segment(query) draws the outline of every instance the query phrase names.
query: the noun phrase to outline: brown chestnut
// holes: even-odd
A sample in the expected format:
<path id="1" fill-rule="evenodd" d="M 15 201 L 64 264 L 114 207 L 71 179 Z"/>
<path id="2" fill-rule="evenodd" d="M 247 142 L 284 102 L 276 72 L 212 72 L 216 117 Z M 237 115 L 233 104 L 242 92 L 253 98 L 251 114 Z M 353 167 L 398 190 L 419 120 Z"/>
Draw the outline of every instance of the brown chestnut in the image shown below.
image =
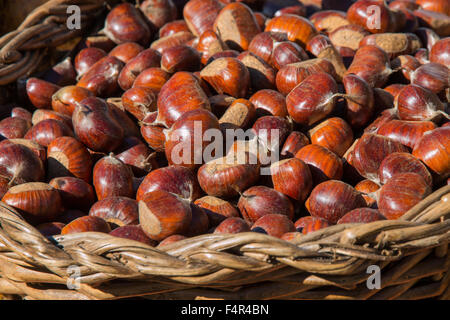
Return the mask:
<path id="1" fill-rule="evenodd" d="M 190 206 L 188 202 L 171 193 L 159 190 L 147 193 L 139 202 L 139 220 L 142 228 L 148 237 L 156 241 L 160 241 L 172 235 L 179 234 L 184 234 L 188 229 L 192 219 L 192 214 Z"/>
<path id="2" fill-rule="evenodd" d="M 86 232 L 94 232 L 109 233 L 111 230 L 108 223 L 104 220 L 102 218 L 90 216 L 84 216 L 74 220 L 66 225 L 61 231 L 61 235 Z"/>
<path id="3" fill-rule="evenodd" d="M 390 220 L 397 219 L 407 212 L 411 208 L 431 193 L 431 188 L 420 175 L 416 173 L 409 172 L 407 173 L 400 173 L 393 176 L 380 190 L 378 200 L 378 207 L 383 216 Z"/>
<path id="4" fill-rule="evenodd" d="M 308 199 L 308 209 L 311 215 L 317 217 L 322 218 L 332 223 L 336 223 L 340 219 L 348 212 L 354 209 L 367 206 L 363 196 L 351 186 L 341 181 L 335 180 L 331 180 L 318 184 L 312 191 Z"/>
<path id="5" fill-rule="evenodd" d="M 292 219 L 294 215 L 294 207 L 290 200 L 282 193 L 266 186 L 255 186 L 246 190 L 241 196 L 238 203 L 238 207 L 244 219 L 253 223 L 263 216 L 270 214 L 280 214 Z"/>
<path id="6" fill-rule="evenodd" d="M 201 191 L 195 175 L 192 171 L 185 167 L 181 166 L 169 166 L 154 170 L 147 175 L 139 187 L 136 198 L 139 202 L 146 194 L 157 190 L 161 190 L 175 194 L 184 199 L 192 201 L 200 197 Z"/>
<path id="7" fill-rule="evenodd" d="M 95 165 L 93 169 L 93 185 L 99 200 L 114 196 L 121 196 L 133 198 L 134 197 L 133 186 L 133 173 L 129 166 L 125 164 L 113 155 L 109 155 L 99 160 Z"/>

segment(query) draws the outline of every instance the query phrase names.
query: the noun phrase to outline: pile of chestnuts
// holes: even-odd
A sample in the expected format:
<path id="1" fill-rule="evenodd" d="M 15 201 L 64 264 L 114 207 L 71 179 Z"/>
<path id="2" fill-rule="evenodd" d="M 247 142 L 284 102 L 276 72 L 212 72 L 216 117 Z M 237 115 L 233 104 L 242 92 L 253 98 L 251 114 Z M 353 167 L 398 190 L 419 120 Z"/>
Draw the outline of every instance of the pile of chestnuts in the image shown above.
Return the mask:
<path id="1" fill-rule="evenodd" d="M 123 2 L 112 7 L 98 33 L 82 38 L 74 50 L 63 60 L 41 75 L 26 79 L 25 103 L 10 102 L 7 116 L 0 121 L 0 200 L 14 208 L 46 237 L 88 231 L 101 232 L 157 246 L 208 233 L 260 232 L 289 241 L 319 229 L 342 223 L 361 223 L 398 218 L 435 190 L 450 183 L 450 119 L 448 112 L 450 93 L 450 4 L 448 0 L 310 0 L 290 1 L 236 0 L 147 0 L 136 3 Z M 253 135 L 248 139 L 235 139 L 210 159 L 198 158 L 209 147 L 209 141 L 193 141 L 213 130 L 229 141 L 228 130 L 245 130 Z M 190 153 L 183 149 L 178 148 L 182 142 L 190 146 Z M 262 158 L 273 157 L 277 160 L 269 163 Z"/>

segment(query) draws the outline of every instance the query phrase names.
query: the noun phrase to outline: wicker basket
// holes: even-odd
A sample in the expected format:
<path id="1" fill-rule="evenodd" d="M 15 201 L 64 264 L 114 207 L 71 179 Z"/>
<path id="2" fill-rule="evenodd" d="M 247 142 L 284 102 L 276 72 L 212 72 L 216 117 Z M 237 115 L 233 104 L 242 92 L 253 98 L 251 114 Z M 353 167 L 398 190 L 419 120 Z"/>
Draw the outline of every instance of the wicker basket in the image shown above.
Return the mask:
<path id="1" fill-rule="evenodd" d="M 254 232 L 231 235 L 208 234 L 187 239 L 161 248 L 94 232 L 57 236 L 48 241 L 13 209 L 0 202 L 0 295 L 6 298 L 47 299 L 115 299 L 133 297 L 144 297 L 150 299 L 420 299 L 434 297 L 442 299 L 450 299 L 450 256 L 448 249 L 450 238 L 450 186 L 445 186 L 426 198 L 398 220 L 387 220 L 364 224 L 335 225 L 309 234 L 290 242 Z M 31 73 L 44 55 L 47 47 L 59 44 L 78 34 L 63 27 L 60 13 L 70 4 L 81 4 L 84 17 L 102 12 L 104 4 L 102 0 L 53 0 L 31 13 L 18 29 L 0 38 L 0 84 L 7 84 Z M 380 267 L 381 286 L 373 288 L 367 284 L 372 265 Z"/>

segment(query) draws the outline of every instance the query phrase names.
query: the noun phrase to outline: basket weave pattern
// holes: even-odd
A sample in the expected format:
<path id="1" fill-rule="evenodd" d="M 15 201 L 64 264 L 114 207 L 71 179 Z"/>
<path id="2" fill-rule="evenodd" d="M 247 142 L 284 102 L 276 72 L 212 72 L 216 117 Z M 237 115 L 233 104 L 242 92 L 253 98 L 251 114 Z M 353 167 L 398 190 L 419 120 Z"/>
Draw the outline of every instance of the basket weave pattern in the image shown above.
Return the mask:
<path id="1" fill-rule="evenodd" d="M 45 238 L 13 209 L 0 202 L 0 295 L 11 298 L 19 296 L 29 299 L 115 299 L 140 296 L 150 299 L 417 299 L 435 297 L 450 299 L 450 256 L 448 249 L 450 238 L 450 185 L 434 192 L 398 220 L 386 220 L 363 224 L 336 225 L 308 234 L 292 243 L 255 232 L 230 235 L 209 234 L 183 240 L 161 248 L 154 248 L 138 242 L 93 232 L 56 236 L 51 240 Z M 67 6 L 77 4 L 82 10 L 82 29 L 105 9 L 103 0 L 51 0 L 31 13 L 18 29 L 0 38 L 0 85 L 8 84 L 32 73 L 46 53 L 46 48 L 58 45 L 78 35 L 81 30 L 68 30 L 65 24 Z M 367 269 L 371 264 L 381 267 L 381 289 L 368 289 L 366 282 L 369 276 Z M 68 270 L 74 267 L 78 270 L 80 285 L 75 289 L 69 289 L 67 284 L 71 279 Z"/>
<path id="2" fill-rule="evenodd" d="M 209 234 L 187 239 L 161 248 L 154 248 L 138 242 L 93 232 L 56 236 L 52 242 L 45 238 L 33 227 L 28 224 L 12 208 L 0 203 L 0 293 L 6 295 L 20 295 L 30 299 L 113 299 L 141 296 L 152 299 L 375 299 L 414 299 L 434 297 L 449 299 L 450 261 L 448 246 L 450 239 L 450 185 L 436 191 L 414 207 L 399 220 L 386 220 L 363 224 L 346 224 L 329 227 L 306 235 L 295 242 L 289 242 L 266 235 L 252 232 L 230 235 Z M 381 267 L 381 289 L 368 289 L 366 282 L 369 276 L 367 269 L 371 264 Z M 67 289 L 69 267 L 78 266 L 80 286 L 74 290 Z"/>
<path id="3" fill-rule="evenodd" d="M 22 77 L 32 74 L 36 69 L 46 54 L 47 48 L 57 46 L 81 34 L 82 30 L 92 22 L 105 9 L 105 1 L 99 0 L 52 0 L 33 10 L 17 29 L 5 35 L 0 38 L 0 85 L 4 85 L 12 83 Z M 71 5 L 77 5 L 81 10 L 81 29 L 69 30 L 67 26 L 67 8 Z"/>

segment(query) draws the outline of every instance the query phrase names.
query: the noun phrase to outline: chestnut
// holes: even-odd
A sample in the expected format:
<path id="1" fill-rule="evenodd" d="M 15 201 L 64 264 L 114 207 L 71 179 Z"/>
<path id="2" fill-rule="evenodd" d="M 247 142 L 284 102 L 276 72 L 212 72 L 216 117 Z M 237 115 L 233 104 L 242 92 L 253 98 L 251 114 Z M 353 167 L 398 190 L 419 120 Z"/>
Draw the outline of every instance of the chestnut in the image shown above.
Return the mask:
<path id="1" fill-rule="evenodd" d="M 450 72 L 447 66 L 437 63 L 427 63 L 415 69 L 411 76 L 411 84 L 415 84 L 427 89 L 437 94 L 443 91 L 449 87 L 450 80 Z"/>
<path id="2" fill-rule="evenodd" d="M 199 38 L 197 47 L 197 51 L 201 54 L 201 64 L 206 65 L 210 57 L 217 53 L 221 52 L 228 49 L 228 47 L 213 30 L 208 30 L 203 33 Z"/>
<path id="3" fill-rule="evenodd" d="M 113 49 L 109 52 L 108 56 L 114 57 L 121 61 L 126 65 L 140 53 L 144 51 L 144 47 L 137 43 L 133 42 L 126 42 L 121 44 L 120 44 Z"/>
<path id="4" fill-rule="evenodd" d="M 267 63 L 272 65 L 272 60 L 273 52 L 276 46 L 280 43 L 287 40 L 287 36 L 279 33 L 265 32 L 261 32 L 255 36 L 249 44 L 248 51 L 260 57 Z M 295 48 L 299 47 L 297 44 Z"/>
<path id="5" fill-rule="evenodd" d="M 352 223 L 367 223 L 381 220 L 385 220 L 385 217 L 381 214 L 379 210 L 370 208 L 358 208 L 348 212 L 341 218 L 337 221 L 337 224 Z"/>
<path id="6" fill-rule="evenodd" d="M 220 127 L 222 131 L 226 133 L 226 129 L 235 129 L 239 128 L 244 129 L 248 127 L 250 123 L 254 120 L 256 113 L 255 107 L 249 100 L 243 99 L 235 99 L 231 104 L 226 110 L 219 120 Z"/>
<path id="7" fill-rule="evenodd" d="M 151 171 L 142 182 L 137 192 L 136 198 L 139 202 L 146 194 L 157 190 L 161 190 L 175 194 L 181 198 L 193 201 L 200 197 L 201 191 L 195 175 L 192 171 L 185 167 L 181 166 L 168 166 Z"/>
<path id="8" fill-rule="evenodd" d="M 424 162 L 433 172 L 445 178 L 450 175 L 450 162 L 449 158 L 450 154 L 450 127 L 442 127 L 426 132 L 414 147 L 412 155 Z"/>
<path id="9" fill-rule="evenodd" d="M 255 184 L 259 177 L 260 166 L 257 159 L 252 159 L 250 153 L 246 152 L 242 154 L 233 153 L 225 158 L 221 158 L 208 162 L 200 167 L 198 171 L 198 181 L 201 187 L 208 195 L 217 197 L 230 198 L 235 196 L 249 187 Z"/>
<path id="10" fill-rule="evenodd" d="M 72 57 L 69 56 L 64 59 L 58 62 L 49 69 L 42 75 L 42 79 L 50 82 L 60 86 L 71 85 L 75 83 L 77 75 L 76 71 L 73 65 Z"/>
<path id="11" fill-rule="evenodd" d="M 348 52 L 350 52 L 349 50 L 357 51 L 360 46 L 359 45 L 362 39 L 366 36 L 370 34 L 369 32 L 365 30 L 362 26 L 354 24 L 348 24 L 336 28 L 328 34 L 329 38 L 332 43 L 338 50 L 338 51 L 342 52 L 342 48 Z"/>
<path id="12" fill-rule="evenodd" d="M 317 145 L 313 144 L 309 144 L 300 149 L 295 155 L 295 158 L 297 158 L 308 164 L 313 178 L 314 185 L 329 179 L 341 179 L 343 175 L 343 160 L 331 151 L 324 147 Z"/>
<path id="13" fill-rule="evenodd" d="M 397 219 L 407 212 L 411 208 L 431 193 L 431 188 L 419 174 L 411 172 L 399 173 L 395 175 L 387 181 L 380 190 L 378 198 L 378 207 L 383 216 L 390 220 Z"/>
<path id="14" fill-rule="evenodd" d="M 355 190 L 361 192 L 364 199 L 365 199 L 367 207 L 371 207 L 375 205 L 376 203 L 376 196 L 373 194 L 382 187 L 373 181 L 368 179 L 366 179 L 359 182 L 355 185 Z"/>
<path id="15" fill-rule="evenodd" d="M 89 211 L 90 216 L 100 217 L 110 224 L 111 228 L 113 229 L 127 225 L 136 225 L 139 223 L 138 202 L 135 200 L 127 197 L 121 196 L 113 196 L 100 200 L 92 205 Z"/>
<path id="16" fill-rule="evenodd" d="M 414 56 L 419 63 L 422 64 L 426 64 L 430 62 L 429 57 L 429 52 L 427 49 L 421 48 L 416 52 Z"/>
<path id="17" fill-rule="evenodd" d="M 412 172 L 421 175 L 422 177 L 429 186 L 432 187 L 433 183 L 431 174 L 423 163 L 412 155 L 408 153 L 400 153 L 396 152 L 398 153 L 393 153 L 384 158 L 380 165 L 379 170 L 379 174 L 380 182 L 383 184 L 387 183 L 391 178 L 397 174 L 402 173 Z"/>
<path id="18" fill-rule="evenodd" d="M 3 197 L 1 201 L 12 207 L 18 209 L 25 217 L 29 222 L 48 222 L 56 218 L 62 211 L 62 203 L 60 195 L 58 191 L 48 184 L 40 182 L 31 182 L 29 183 L 25 183 L 11 187 Z"/>
<path id="19" fill-rule="evenodd" d="M 353 151 L 353 157 L 352 164 L 363 177 L 373 180 L 378 180 L 378 168 L 385 157 L 394 152 L 408 152 L 408 148 L 400 143 L 386 137 L 376 134 L 369 134 L 365 133 L 357 142 Z"/>
<path id="20" fill-rule="evenodd" d="M 349 211 L 358 208 L 365 207 L 366 203 L 362 195 L 351 186 L 341 181 L 335 180 L 330 180 L 319 184 L 313 189 L 308 199 L 308 210 L 312 216 L 322 218 L 332 223 L 336 223 L 341 218 Z"/>
<path id="21" fill-rule="evenodd" d="M 76 106 L 76 103 L 80 103 L 83 100 L 94 95 L 91 91 L 85 88 L 77 86 L 66 86 L 57 91 L 52 97 L 52 109 L 56 112 L 71 117 Z"/>
<path id="22" fill-rule="evenodd" d="M 346 74 L 354 74 L 360 77 L 368 83 L 372 87 L 381 87 L 387 82 L 389 75 L 393 72 L 390 65 L 388 56 L 386 52 L 377 46 L 371 45 L 365 45 L 358 49 L 351 64 L 347 70 Z"/>
<path id="23" fill-rule="evenodd" d="M 329 60 L 333 65 L 336 72 L 337 80 L 341 81 L 346 71 L 346 67 L 342 57 L 338 50 L 334 45 L 329 38 L 323 35 L 317 35 L 308 42 L 307 46 L 307 50 L 317 57 Z"/>
<path id="24" fill-rule="evenodd" d="M 175 5 L 172 0 L 145 0 L 140 4 L 139 8 L 144 14 L 153 26 L 158 29 L 167 23 L 172 21 L 176 19 L 178 14 L 177 9 Z"/>
<path id="25" fill-rule="evenodd" d="M 207 65 L 216 60 L 222 58 L 236 58 L 238 57 L 240 53 L 238 51 L 234 50 L 223 50 L 225 51 L 218 52 L 214 54 L 207 60 L 206 65 Z"/>
<path id="26" fill-rule="evenodd" d="M 156 120 L 157 124 L 161 124 L 169 128 L 183 115 L 187 112 L 198 109 L 203 109 L 210 110 L 210 106 L 208 98 L 201 86 L 197 78 L 189 72 L 177 72 L 162 87 L 158 97 L 157 104 L 158 112 Z"/>
<path id="27" fill-rule="evenodd" d="M 432 47 L 430 51 L 430 62 L 439 63 L 445 66 L 449 66 L 450 64 L 450 59 L 448 53 L 448 49 L 450 45 L 450 41 L 449 37 L 446 37 L 436 42 Z"/>
<path id="28" fill-rule="evenodd" d="M 161 241 L 158 245 L 158 247 L 161 247 L 172 244 L 173 243 L 186 239 L 187 237 L 182 235 L 176 234 L 168 237 Z"/>
<path id="29" fill-rule="evenodd" d="M 200 55 L 198 51 L 191 47 L 186 45 L 178 45 L 167 49 L 163 52 L 161 60 L 161 68 L 165 71 L 169 73 L 174 73 L 180 71 L 195 71 L 199 69 L 200 65 Z"/>
<path id="30" fill-rule="evenodd" d="M 252 223 L 256 221 L 262 216 L 270 214 L 280 214 L 292 219 L 294 215 L 294 207 L 290 200 L 282 193 L 266 186 L 253 186 L 248 189 L 241 195 L 238 203 L 238 207 L 244 219 Z"/>
<path id="31" fill-rule="evenodd" d="M 79 218 L 78 218 L 69 223 L 64 227 L 63 227 L 61 231 L 61 235 L 86 232 L 94 232 L 109 233 L 111 230 L 108 223 L 104 220 L 102 218 L 90 216 L 84 216 Z"/>
<path id="32" fill-rule="evenodd" d="M 229 217 L 224 220 L 214 229 L 214 233 L 217 234 L 234 234 L 244 232 L 249 232 L 250 230 L 250 224 L 246 221 L 239 217 Z"/>
<path id="33" fill-rule="evenodd" d="M 140 74 L 140 73 L 149 68 L 159 67 L 161 62 L 161 55 L 158 51 L 149 48 L 140 52 L 134 57 L 128 61 L 121 71 L 118 78 L 118 84 L 123 90 L 127 90 L 131 88 L 136 79 Z"/>
<path id="34" fill-rule="evenodd" d="M 48 173 L 49 179 L 57 177 L 72 176 L 83 180 L 89 183 L 91 182 L 91 178 L 92 162 L 90 154 L 86 147 L 73 137 L 59 137 L 52 141 L 49 145 L 47 149 Z"/>
<path id="35" fill-rule="evenodd" d="M 75 58 L 74 62 L 74 66 L 79 78 L 86 73 L 95 63 L 106 56 L 108 54 L 104 50 L 94 47 L 89 47 L 83 49 L 79 51 Z"/>
<path id="36" fill-rule="evenodd" d="M 289 218 L 282 214 L 266 214 L 258 219 L 252 226 L 251 231 L 256 232 L 264 233 L 274 237 L 281 238 L 282 235 L 288 232 L 294 232 L 295 230 L 294 224 Z"/>
<path id="37" fill-rule="evenodd" d="M 141 124 L 141 134 L 144 139 L 150 147 L 154 150 L 158 152 L 164 152 L 164 146 L 166 138 L 164 132 L 164 127 L 153 124 L 154 119 L 156 119 L 156 112 L 154 115 L 150 114 L 145 118 Z M 149 117 L 154 117 L 153 121 L 149 123 L 145 122 Z"/>
<path id="38" fill-rule="evenodd" d="M 306 16 L 306 6 L 302 3 L 300 1 L 300 4 L 291 6 L 288 6 L 278 10 L 274 14 L 275 17 L 280 16 L 284 14 L 292 14 L 300 16 Z"/>
<path id="39" fill-rule="evenodd" d="M 29 78 L 26 82 L 26 92 L 28 97 L 30 101 L 33 106 L 39 109 L 50 109 L 51 105 L 52 95 L 60 89 L 60 87 L 56 85 L 46 81 L 35 78 Z"/>
<path id="40" fill-rule="evenodd" d="M 315 144 L 320 145 L 335 153 L 339 156 L 342 157 L 353 142 L 353 132 L 349 124 L 342 119 L 337 117 L 333 117 L 326 120 L 309 130 L 309 134 L 311 141 L 311 143 Z"/>
<path id="41" fill-rule="evenodd" d="M 439 12 L 429 11 L 430 10 L 416 9 L 413 13 L 418 19 L 421 26 L 433 29 L 439 36 L 444 37 L 448 36 L 449 34 L 450 18 L 447 14 Z"/>
<path id="42" fill-rule="evenodd" d="M 161 190 L 158 190 L 147 193 L 139 202 L 139 219 L 141 227 L 147 236 L 153 240 L 160 241 L 172 235 L 179 234 L 184 234 L 188 229 L 192 219 L 192 212 L 188 202 L 171 193 Z"/>
<path id="43" fill-rule="evenodd" d="M 182 19 L 178 20 L 174 20 L 166 23 L 159 29 L 158 33 L 160 38 L 167 36 L 169 36 L 178 32 L 190 32 L 189 28 L 186 22 Z"/>
<path id="44" fill-rule="evenodd" d="M 330 74 L 334 78 L 336 78 L 336 72 L 332 63 L 326 59 L 317 58 L 304 61 L 297 63 L 293 63 L 285 66 L 280 69 L 277 74 L 276 79 L 276 85 L 279 92 L 287 96 L 297 85 L 301 83 L 309 76 L 313 74 L 322 72 Z"/>
<path id="45" fill-rule="evenodd" d="M 122 141 L 124 135 L 124 131 L 117 119 L 110 105 L 100 98 L 92 97 L 83 100 L 75 109 L 72 117 L 75 133 L 78 139 L 89 148 L 95 151 L 110 152 L 119 146 Z"/>
<path id="46" fill-rule="evenodd" d="M 395 98 L 398 94 L 406 85 L 404 84 L 393 84 L 384 88 L 384 91 L 386 91 L 391 94 L 394 98 L 395 100 Z"/>
<path id="47" fill-rule="evenodd" d="M 285 140 L 292 130 L 292 123 L 285 118 L 281 117 L 269 116 L 263 116 L 255 121 L 252 127 L 252 131 L 258 139 L 258 143 L 262 146 L 264 151 L 268 153 L 276 152 L 278 153 L 283 144 Z"/>
<path id="48" fill-rule="evenodd" d="M 118 59 L 113 56 L 106 56 L 95 63 L 80 79 L 77 84 L 77 86 L 88 89 L 96 96 L 106 97 L 113 96 L 115 92 L 119 89 L 118 82 L 118 77 L 124 65 L 124 63 Z"/>
<path id="49" fill-rule="evenodd" d="M 121 196 L 133 198 L 134 197 L 133 186 L 133 173 L 129 166 L 128 166 L 114 156 L 110 155 L 99 160 L 95 165 L 93 169 L 93 185 L 97 195 L 97 199 L 101 200 L 113 196 Z"/>
<path id="50" fill-rule="evenodd" d="M 393 140 L 401 143 L 409 148 L 413 149 L 416 144 L 425 133 L 432 130 L 437 128 L 436 124 L 431 121 L 412 121 L 398 120 L 394 119 L 386 122 L 380 126 L 377 132 L 379 134 L 387 137 Z"/>
<path id="51" fill-rule="evenodd" d="M 214 95 L 209 97 L 209 101 L 211 106 L 211 111 L 219 118 L 224 115 L 224 114 L 232 103 L 236 100 L 235 98 L 224 94 L 220 94 L 218 95 Z"/>
<path id="52" fill-rule="evenodd" d="M 223 6 L 218 0 L 191 0 L 183 7 L 183 16 L 186 23 L 193 34 L 199 37 L 205 32 L 209 30 L 213 30 L 214 20 L 215 22 L 216 18 Z"/>
<path id="53" fill-rule="evenodd" d="M 257 117 L 269 115 L 281 117 L 285 117 L 288 115 L 287 110 L 285 97 L 281 93 L 274 90 L 268 89 L 263 89 L 254 93 L 248 100 L 254 105 Z"/>
<path id="54" fill-rule="evenodd" d="M 151 44 L 150 48 L 157 51 L 161 54 L 166 50 L 175 46 L 177 46 L 185 44 L 185 45 L 189 45 L 189 41 L 190 41 L 196 38 L 195 37 L 192 33 L 183 31 L 181 31 L 168 36 L 163 37 L 155 41 Z"/>
<path id="55" fill-rule="evenodd" d="M 295 155 L 300 149 L 309 144 L 310 144 L 310 140 L 309 139 L 306 135 L 301 132 L 297 131 L 292 131 L 286 139 L 286 140 L 281 150 L 281 156 L 285 158 L 291 158 L 295 157 Z"/>
<path id="56" fill-rule="evenodd" d="M 311 125 L 323 119 L 333 111 L 335 100 L 332 96 L 338 91 L 336 82 L 333 77 L 326 73 L 317 73 L 309 76 L 289 93 L 286 98 L 286 103 L 288 112 L 295 122 L 304 125 Z"/>
<path id="57" fill-rule="evenodd" d="M 450 15 L 450 4 L 445 0 L 416 0 L 416 4 L 422 8 L 422 9 L 436 12 L 443 13 L 447 15 Z"/>
<path id="58" fill-rule="evenodd" d="M 395 32 L 399 30 L 399 17 L 396 17 L 395 13 L 401 13 L 401 11 L 394 11 L 390 10 L 386 3 L 375 0 L 361 0 L 351 5 L 347 12 L 347 19 L 353 24 L 359 25 L 372 33 L 378 33 Z M 373 9 L 376 5 L 379 15 L 377 21 L 372 21 L 374 19 L 369 15 L 376 13 L 370 11 L 371 7 Z"/>
<path id="59" fill-rule="evenodd" d="M 239 60 L 235 58 L 219 58 L 208 64 L 200 73 L 201 78 L 207 82 L 220 94 L 228 94 L 236 98 L 242 98 L 246 96 L 250 85 L 250 73 L 246 66 Z"/>
<path id="60" fill-rule="evenodd" d="M 92 186 L 83 180 L 78 178 L 72 177 L 57 177 L 50 180 L 49 185 L 59 191 L 62 202 L 65 208 L 69 209 L 73 209 L 88 210 L 92 205 L 95 201 L 95 194 Z"/>
<path id="61" fill-rule="evenodd" d="M 310 16 L 309 19 L 314 25 L 316 29 L 320 32 L 324 32 L 329 34 L 336 29 L 340 27 L 345 25 L 349 25 L 350 23 L 346 18 L 346 13 L 342 11 L 334 10 L 323 10 L 315 13 Z"/>
<path id="62" fill-rule="evenodd" d="M 400 91 L 395 100 L 395 106 L 397 110 L 398 116 L 401 120 L 408 120 L 419 121 L 434 120 L 443 115 L 449 117 L 443 112 L 444 106 L 435 93 L 418 85 L 411 84 L 406 86 Z"/>
<path id="63" fill-rule="evenodd" d="M 27 121 L 30 121 L 30 123 L 32 119 L 32 115 L 31 112 L 26 109 L 19 107 L 14 107 L 11 111 L 11 117 L 17 117 Z"/>
<path id="64" fill-rule="evenodd" d="M 295 158 L 289 158 L 272 164 L 270 168 L 271 176 L 274 188 L 276 190 L 296 200 L 303 201 L 307 198 L 313 187 L 311 172 L 307 164 L 305 164 L 302 160 Z"/>
<path id="65" fill-rule="evenodd" d="M 36 109 L 32 116 L 32 124 L 36 126 L 39 122 L 50 119 L 57 120 L 60 122 L 62 122 L 72 130 L 73 129 L 73 125 L 71 117 L 67 115 L 57 112 L 51 110 L 43 109 Z"/>
<path id="66" fill-rule="evenodd" d="M 400 81 L 404 81 L 405 78 L 408 81 L 410 81 L 412 75 L 415 70 L 421 66 L 421 63 L 417 58 L 410 55 L 401 55 L 391 61 L 391 66 L 396 70 L 401 70 L 404 78 L 400 77 Z"/>
<path id="67" fill-rule="evenodd" d="M 33 150 L 22 144 L 10 143 L 6 144 L 2 143 L 0 147 L 0 175 L 1 175 L 9 180 L 8 185 L 22 184 L 28 182 L 36 182 L 44 180 L 45 173 L 43 163 L 37 154 Z"/>
<path id="68" fill-rule="evenodd" d="M 157 95 L 163 86 L 170 78 L 170 74 L 160 68 L 148 68 L 141 72 L 136 78 L 133 84 L 133 87 L 146 87 L 152 89 Z"/>
<path id="69" fill-rule="evenodd" d="M 370 124 L 364 129 L 364 133 L 377 133 L 377 132 L 381 126 L 388 122 L 392 120 L 398 120 L 397 112 L 396 112 L 395 108 L 391 108 L 381 112 L 379 116 Z"/>
<path id="70" fill-rule="evenodd" d="M 317 217 L 309 216 L 305 216 L 300 218 L 294 223 L 295 229 L 303 234 L 307 234 L 327 227 L 332 225 L 331 223 L 324 219 Z"/>
<path id="71" fill-rule="evenodd" d="M 219 198 L 211 196 L 206 196 L 195 200 L 194 204 L 202 208 L 206 213 L 208 217 L 210 225 L 214 227 L 219 225 L 223 221 L 228 218 L 235 217 L 240 217 L 239 213 L 236 207 L 229 202 Z"/>
<path id="72" fill-rule="evenodd" d="M 345 98 L 347 103 L 346 108 L 346 118 L 351 126 L 355 128 L 360 128 L 366 126 L 374 113 L 375 99 L 374 91 L 368 83 L 364 79 L 357 75 L 353 74 L 347 74 L 342 78 L 346 93 L 343 97 Z"/>
<path id="73" fill-rule="evenodd" d="M 167 138 L 165 144 L 165 154 L 169 164 L 181 165 L 193 169 L 200 167 L 207 158 L 204 154 L 205 149 L 208 147 L 209 143 L 206 139 L 203 139 L 205 132 L 215 130 L 215 132 L 219 132 L 219 121 L 210 111 L 203 109 L 196 109 L 186 112 L 177 119 L 171 128 L 167 132 Z"/>
<path id="74" fill-rule="evenodd" d="M 283 14 L 282 16 L 275 17 L 268 22 L 264 31 L 268 32 L 272 32 L 283 33 L 287 35 L 289 41 L 295 42 L 305 48 L 307 43 L 315 36 L 318 34 L 318 33 L 314 26 L 310 21 L 303 17 L 291 14 Z"/>
<path id="75" fill-rule="evenodd" d="M 221 9 L 214 22 L 213 27 L 214 31 L 219 35 L 221 39 L 229 48 L 240 51 L 244 51 L 247 50 L 252 39 L 261 31 L 252 10 L 246 5 L 240 2 L 235 2 L 227 5 L 222 9 Z"/>
<path id="76" fill-rule="evenodd" d="M 114 7 L 107 15 L 105 25 L 104 31 L 107 36 L 116 43 L 118 44 L 131 41 L 139 43 L 144 46 L 149 44 L 152 35 L 149 27 L 138 8 L 129 3 L 123 3 Z"/>
<path id="77" fill-rule="evenodd" d="M 396 57 L 402 55 L 414 54 L 418 49 L 422 47 L 422 44 L 418 36 L 412 33 L 380 33 L 378 34 L 368 35 L 362 39 L 360 43 L 360 47 L 367 45 L 375 45 L 383 50 L 391 57 Z"/>
<path id="78" fill-rule="evenodd" d="M 130 113 L 137 119 L 141 121 L 150 113 L 156 111 L 156 102 L 157 98 L 154 92 L 151 88 L 145 87 L 140 87 L 136 86 L 126 91 L 122 96 L 122 104 L 126 111 Z"/>
<path id="79" fill-rule="evenodd" d="M 12 144 L 17 144 L 22 145 L 28 148 L 34 152 L 42 162 L 44 164 L 47 158 L 47 152 L 45 147 L 33 141 L 32 141 L 25 139 L 8 139 L 0 142 L 0 147 Z"/>
<path id="80" fill-rule="evenodd" d="M 275 89 L 275 83 L 276 71 L 268 64 L 261 58 L 254 54 L 248 51 L 245 51 L 236 58 L 239 60 L 246 66 L 249 72 L 250 76 L 250 86 L 253 91 L 256 91 L 264 89 Z"/>
<path id="81" fill-rule="evenodd" d="M 155 159 L 156 154 L 145 145 L 139 138 L 133 136 L 125 137 L 122 144 L 115 150 L 117 159 L 128 165 L 136 176 L 142 176 L 146 174 L 153 169 L 157 169 L 158 165 Z"/>
<path id="82" fill-rule="evenodd" d="M 23 138 L 31 127 L 31 121 L 26 120 L 18 117 L 9 117 L 0 121 L 0 139 L 12 139 Z"/>
<path id="83" fill-rule="evenodd" d="M 140 225 L 127 225 L 116 228 L 110 232 L 108 233 L 112 236 L 127 239 L 138 241 L 153 247 L 157 246 L 157 242 L 153 240 L 146 236 Z"/>
<path id="84" fill-rule="evenodd" d="M 31 140 L 43 146 L 48 147 L 51 142 L 57 138 L 65 136 L 73 137 L 73 133 L 71 129 L 64 123 L 60 121 L 52 119 L 48 119 L 39 122 L 31 128 L 26 134 L 23 138 Z"/>

